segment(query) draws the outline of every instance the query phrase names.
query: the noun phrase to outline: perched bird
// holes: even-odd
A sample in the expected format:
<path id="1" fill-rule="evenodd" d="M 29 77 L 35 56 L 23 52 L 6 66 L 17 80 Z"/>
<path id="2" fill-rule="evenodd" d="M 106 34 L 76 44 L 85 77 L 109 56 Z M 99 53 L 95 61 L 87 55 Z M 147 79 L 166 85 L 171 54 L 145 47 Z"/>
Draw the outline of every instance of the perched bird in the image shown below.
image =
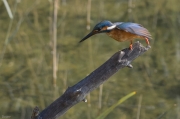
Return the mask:
<path id="1" fill-rule="evenodd" d="M 129 47 L 132 51 L 132 43 L 134 39 L 142 39 L 146 40 L 146 42 L 149 46 L 149 39 L 153 39 L 151 37 L 151 35 L 148 30 L 141 25 L 136 23 L 126 22 L 119 22 L 113 23 L 109 21 L 105 20 L 106 21 L 103 21 L 97 24 L 90 33 L 86 36 L 80 41 L 78 42 L 81 42 L 85 40 L 93 35 L 100 33 L 105 33 L 109 36 L 116 40 L 117 41 L 121 42 L 126 41 L 130 41 L 130 45 Z"/>

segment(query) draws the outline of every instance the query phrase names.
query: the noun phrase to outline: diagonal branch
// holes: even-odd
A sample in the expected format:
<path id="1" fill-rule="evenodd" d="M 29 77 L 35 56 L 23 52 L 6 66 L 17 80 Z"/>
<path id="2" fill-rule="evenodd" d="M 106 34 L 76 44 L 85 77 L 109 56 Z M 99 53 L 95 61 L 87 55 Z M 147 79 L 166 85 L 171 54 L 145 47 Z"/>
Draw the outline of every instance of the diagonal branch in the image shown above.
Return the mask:
<path id="1" fill-rule="evenodd" d="M 133 44 L 133 49 L 131 50 L 128 49 L 130 48 L 127 48 L 117 52 L 108 60 L 98 68 L 95 70 L 89 75 L 79 82 L 73 86 L 68 88 L 64 93 L 62 96 L 61 96 L 46 108 L 41 112 L 39 113 L 40 114 L 33 119 L 56 119 L 56 118 L 61 116 L 62 115 L 69 109 L 76 104 L 82 101 L 86 102 L 86 100 L 85 98 L 87 94 L 98 87 L 114 74 L 119 70 L 125 67 L 129 67 L 132 68 L 132 66 L 130 63 L 139 56 L 145 52 L 150 48 L 149 46 L 147 47 L 142 46 L 139 42 L 137 42 Z"/>

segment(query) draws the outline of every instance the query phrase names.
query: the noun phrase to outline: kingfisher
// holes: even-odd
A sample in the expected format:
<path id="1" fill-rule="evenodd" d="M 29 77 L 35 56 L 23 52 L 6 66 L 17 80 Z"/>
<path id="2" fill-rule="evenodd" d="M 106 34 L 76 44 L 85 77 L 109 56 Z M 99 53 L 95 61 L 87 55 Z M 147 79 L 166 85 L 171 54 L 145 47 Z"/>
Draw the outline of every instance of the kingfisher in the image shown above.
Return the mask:
<path id="1" fill-rule="evenodd" d="M 146 41 L 147 45 L 150 45 L 149 40 L 152 39 L 150 32 L 145 28 L 141 25 L 136 23 L 128 22 L 117 22 L 113 23 L 107 20 L 103 21 L 102 21 L 96 25 L 95 26 L 92 31 L 81 40 L 78 42 L 82 42 L 92 36 L 99 33 L 105 33 L 109 36 L 117 41 L 122 42 L 126 41 L 130 41 L 130 45 L 129 47 L 131 51 L 132 49 L 132 44 L 134 39 L 142 39 Z"/>

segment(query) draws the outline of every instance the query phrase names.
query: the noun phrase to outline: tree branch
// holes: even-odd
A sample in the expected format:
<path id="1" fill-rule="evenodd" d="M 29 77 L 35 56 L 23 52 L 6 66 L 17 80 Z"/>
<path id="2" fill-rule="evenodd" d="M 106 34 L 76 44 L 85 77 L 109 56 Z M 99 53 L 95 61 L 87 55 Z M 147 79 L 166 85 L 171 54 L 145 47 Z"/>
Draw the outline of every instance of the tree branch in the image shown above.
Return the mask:
<path id="1" fill-rule="evenodd" d="M 119 70 L 125 67 L 129 67 L 132 68 L 132 66 L 130 63 L 139 56 L 145 52 L 150 48 L 150 46 L 146 47 L 142 46 L 139 42 L 137 42 L 133 44 L 133 49 L 131 50 L 128 49 L 130 48 L 127 48 L 117 52 L 108 60 L 102 65 L 94 71 L 89 75 L 79 82 L 73 86 L 68 88 L 64 93 L 62 96 L 61 96 L 46 108 L 41 112 L 39 113 L 40 114 L 33 119 L 55 119 L 60 116 L 62 115 L 69 109 L 76 104 L 82 101 L 86 102 L 86 100 L 85 98 L 87 94 L 98 87 Z"/>

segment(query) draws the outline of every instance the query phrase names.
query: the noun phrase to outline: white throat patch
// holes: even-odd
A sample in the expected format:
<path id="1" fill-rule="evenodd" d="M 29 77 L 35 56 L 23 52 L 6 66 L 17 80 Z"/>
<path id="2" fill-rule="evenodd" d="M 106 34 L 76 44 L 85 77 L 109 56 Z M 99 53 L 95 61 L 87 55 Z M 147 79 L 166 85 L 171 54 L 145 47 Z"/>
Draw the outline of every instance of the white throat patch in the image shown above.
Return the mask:
<path id="1" fill-rule="evenodd" d="M 107 30 L 111 30 L 115 28 L 116 26 L 117 25 L 112 25 L 114 26 L 107 27 Z"/>

